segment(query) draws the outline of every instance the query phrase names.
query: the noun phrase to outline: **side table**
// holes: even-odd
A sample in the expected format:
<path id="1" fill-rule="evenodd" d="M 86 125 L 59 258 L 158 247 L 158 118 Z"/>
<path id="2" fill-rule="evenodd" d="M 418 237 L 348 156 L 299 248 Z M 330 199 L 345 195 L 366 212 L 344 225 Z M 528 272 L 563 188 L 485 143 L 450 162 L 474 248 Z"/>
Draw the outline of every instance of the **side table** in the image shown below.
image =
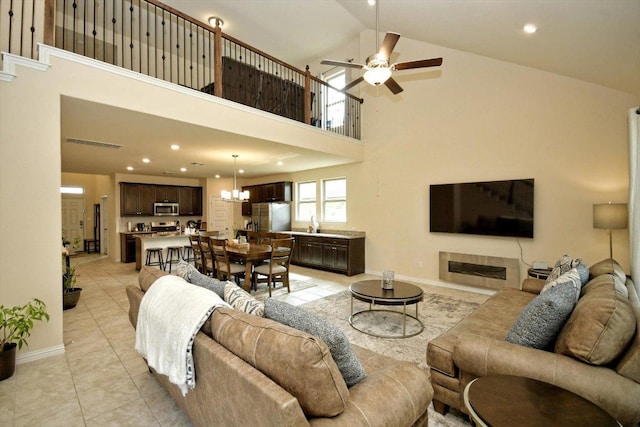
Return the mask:
<path id="1" fill-rule="evenodd" d="M 538 269 L 530 268 L 526 271 L 528 272 L 528 277 L 537 279 L 546 280 L 550 274 L 552 270 L 552 269 L 548 268 L 546 269 Z"/>
<path id="2" fill-rule="evenodd" d="M 469 383 L 464 390 L 464 403 L 469 412 L 471 420 L 478 426 L 490 426 L 494 427 L 509 426 L 530 427 L 536 426 L 591 427 L 617 427 L 621 425 L 605 411 L 589 401 L 567 390 L 558 387 L 551 384 L 528 378 L 508 375 L 489 375 L 489 376 L 477 378 Z"/>

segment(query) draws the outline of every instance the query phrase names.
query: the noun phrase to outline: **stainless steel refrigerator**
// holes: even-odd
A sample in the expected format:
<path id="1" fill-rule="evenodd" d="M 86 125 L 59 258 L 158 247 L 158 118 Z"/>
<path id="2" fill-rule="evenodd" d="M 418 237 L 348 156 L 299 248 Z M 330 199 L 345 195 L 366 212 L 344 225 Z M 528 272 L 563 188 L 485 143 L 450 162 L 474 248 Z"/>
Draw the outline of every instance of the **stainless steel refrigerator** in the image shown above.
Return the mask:
<path id="1" fill-rule="evenodd" d="M 261 232 L 280 231 L 287 231 L 291 230 L 291 203 L 253 203 L 251 208 L 252 210 L 252 218 L 253 230 Z"/>

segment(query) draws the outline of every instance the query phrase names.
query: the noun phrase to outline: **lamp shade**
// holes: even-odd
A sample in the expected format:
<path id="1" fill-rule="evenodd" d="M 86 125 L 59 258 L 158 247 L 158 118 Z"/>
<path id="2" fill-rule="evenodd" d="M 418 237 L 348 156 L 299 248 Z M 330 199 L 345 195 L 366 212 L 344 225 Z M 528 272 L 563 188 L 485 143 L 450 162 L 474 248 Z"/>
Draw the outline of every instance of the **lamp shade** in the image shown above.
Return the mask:
<path id="1" fill-rule="evenodd" d="M 627 228 L 628 220 L 628 208 L 626 203 L 606 203 L 602 204 L 593 204 L 593 227 L 597 229 L 623 229 Z"/>

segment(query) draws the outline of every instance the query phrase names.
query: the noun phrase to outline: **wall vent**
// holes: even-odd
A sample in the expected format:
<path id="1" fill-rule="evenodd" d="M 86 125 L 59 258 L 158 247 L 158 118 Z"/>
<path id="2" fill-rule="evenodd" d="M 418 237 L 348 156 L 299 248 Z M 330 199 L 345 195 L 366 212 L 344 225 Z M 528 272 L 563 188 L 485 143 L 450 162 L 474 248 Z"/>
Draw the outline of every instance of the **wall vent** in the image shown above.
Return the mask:
<path id="1" fill-rule="evenodd" d="M 66 142 L 76 144 L 93 146 L 97 147 L 114 149 L 118 149 L 122 147 L 122 145 L 101 142 L 74 138 L 68 138 L 67 137 Z"/>

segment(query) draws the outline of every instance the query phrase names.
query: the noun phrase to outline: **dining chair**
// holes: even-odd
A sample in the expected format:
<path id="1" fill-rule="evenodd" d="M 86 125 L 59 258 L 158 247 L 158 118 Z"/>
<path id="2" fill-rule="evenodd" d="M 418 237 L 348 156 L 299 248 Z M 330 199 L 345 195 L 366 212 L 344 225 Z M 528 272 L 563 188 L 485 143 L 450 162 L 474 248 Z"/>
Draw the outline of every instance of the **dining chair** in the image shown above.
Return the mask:
<path id="1" fill-rule="evenodd" d="M 203 274 L 210 275 L 216 277 L 216 271 L 214 257 L 209 244 L 210 239 L 215 237 L 199 236 L 200 245 L 202 253 L 203 265 Z"/>
<path id="2" fill-rule="evenodd" d="M 230 262 L 226 247 L 226 239 L 221 239 L 209 238 L 208 243 L 211 255 L 213 253 L 214 266 L 218 280 L 229 280 L 233 276 L 235 277 L 236 283 L 239 283 L 239 278 L 245 274 L 245 266 L 237 263 Z"/>
<path id="3" fill-rule="evenodd" d="M 259 242 L 260 233 L 256 231 L 248 230 L 247 233 L 247 242 L 251 244 L 258 244 Z"/>
<path id="4" fill-rule="evenodd" d="M 189 238 L 194 255 L 194 265 L 199 272 L 204 273 L 204 260 L 200 242 L 199 236 L 195 235 L 189 235 Z"/>
<path id="5" fill-rule="evenodd" d="M 283 239 L 271 239 L 271 255 L 268 263 L 256 266 L 253 271 L 253 280 L 257 287 L 259 280 L 258 275 L 267 276 L 266 280 L 268 285 L 269 295 L 271 298 L 271 284 L 275 290 L 276 277 L 286 286 L 288 292 L 290 292 L 289 275 L 289 266 L 295 242 L 293 238 L 285 238 Z"/>

